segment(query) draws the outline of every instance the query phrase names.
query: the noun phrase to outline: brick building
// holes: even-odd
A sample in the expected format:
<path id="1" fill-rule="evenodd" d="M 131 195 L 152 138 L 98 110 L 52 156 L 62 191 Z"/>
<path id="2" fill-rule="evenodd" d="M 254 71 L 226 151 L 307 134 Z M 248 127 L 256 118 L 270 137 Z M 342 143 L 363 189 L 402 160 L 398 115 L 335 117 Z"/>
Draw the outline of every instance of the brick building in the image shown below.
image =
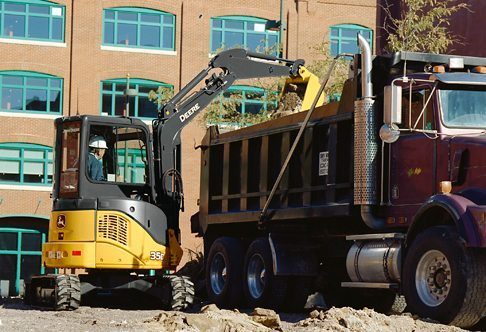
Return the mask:
<path id="1" fill-rule="evenodd" d="M 156 113 L 156 106 L 146 98 L 149 91 L 163 85 L 177 91 L 206 66 L 212 54 L 221 48 L 242 45 L 254 50 L 282 44 L 282 57 L 310 59 L 311 47 L 323 41 L 330 41 L 331 52 L 351 52 L 356 49 L 355 35 L 359 30 L 374 44 L 377 5 L 374 0 L 274 0 L 270 1 L 244 0 L 177 0 L 173 1 L 139 0 L 25 0 L 0 0 L 0 151 L 0 278 L 3 282 L 2 293 L 17 294 L 21 287 L 21 280 L 42 271 L 40 253 L 41 243 L 45 241 L 51 204 L 53 127 L 53 120 L 58 117 L 79 114 L 87 114 L 115 116 L 123 113 L 124 103 L 123 91 L 126 87 L 126 76 L 130 75 L 130 87 L 137 89 L 138 95 L 131 101 L 130 114 L 149 121 Z M 204 123 L 195 120 L 182 132 L 183 150 L 182 168 L 185 187 L 186 211 L 182 214 L 181 223 L 183 247 L 197 249 L 201 241 L 190 234 L 189 217 L 196 212 L 199 193 L 199 151 L 193 149 L 205 133 Z M 237 85 L 233 91 L 240 91 L 243 108 L 249 110 L 259 106 L 245 91 L 256 91 L 253 87 Z M 283 29 L 278 28 L 278 21 L 283 21 Z"/>

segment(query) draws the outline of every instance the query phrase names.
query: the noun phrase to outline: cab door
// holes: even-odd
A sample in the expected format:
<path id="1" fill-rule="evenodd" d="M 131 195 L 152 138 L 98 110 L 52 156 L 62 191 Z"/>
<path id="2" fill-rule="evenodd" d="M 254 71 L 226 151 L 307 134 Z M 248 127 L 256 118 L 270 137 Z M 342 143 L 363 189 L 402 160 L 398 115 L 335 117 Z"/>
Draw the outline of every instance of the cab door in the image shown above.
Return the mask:
<path id="1" fill-rule="evenodd" d="M 410 95 L 410 90 L 404 91 L 402 99 L 402 123 L 399 128 L 411 131 L 402 131 L 398 141 L 390 145 L 391 156 L 390 163 L 389 202 L 395 206 L 415 205 L 419 206 L 435 192 L 436 160 L 436 138 L 434 134 L 421 132 L 415 130 L 434 130 L 434 115 L 435 95 L 429 102 L 422 113 L 422 111 L 431 92 L 430 87 L 419 87 L 412 90 Z"/>

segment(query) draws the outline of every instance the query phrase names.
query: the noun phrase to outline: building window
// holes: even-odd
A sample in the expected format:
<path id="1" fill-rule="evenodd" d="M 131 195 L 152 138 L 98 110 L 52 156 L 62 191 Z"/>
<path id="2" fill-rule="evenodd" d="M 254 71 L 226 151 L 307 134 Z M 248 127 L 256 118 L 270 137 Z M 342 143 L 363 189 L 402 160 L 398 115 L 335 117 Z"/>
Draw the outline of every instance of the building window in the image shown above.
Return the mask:
<path id="1" fill-rule="evenodd" d="M 45 146 L 23 143 L 0 143 L 0 183 L 7 184 L 51 185 L 52 181 L 53 166 L 52 162 L 53 158 L 52 152 L 52 148 Z"/>
<path id="2" fill-rule="evenodd" d="M 277 104 L 276 98 L 271 98 L 264 89 L 255 87 L 247 86 L 233 86 L 223 93 L 221 98 L 222 98 L 223 103 L 231 100 L 236 103 L 236 109 L 239 113 L 244 114 L 257 114 L 263 111 L 268 111 L 272 110 L 276 108 Z"/>
<path id="3" fill-rule="evenodd" d="M 36 230 L 32 229 L 8 228 L 0 227 L 0 265 L 3 269 L 0 269 L 0 280 L 4 280 L 8 281 L 8 296 L 14 296 L 19 295 L 21 286 L 23 280 L 29 280 L 31 276 L 45 273 L 45 269 L 42 264 L 42 244 L 46 242 L 46 234 Z"/>
<path id="4" fill-rule="evenodd" d="M 130 79 L 130 89 L 136 89 L 137 95 L 133 97 L 129 97 L 129 116 L 143 118 L 156 118 L 158 110 L 157 104 L 148 98 L 150 91 L 156 91 L 161 86 L 173 90 L 173 86 L 169 84 L 154 81 L 139 79 Z M 127 79 L 112 79 L 112 80 L 101 81 L 101 93 L 102 97 L 101 106 L 101 112 L 108 115 L 115 116 L 121 116 L 125 115 L 126 105 L 127 101 L 124 92 L 127 86 Z"/>
<path id="5" fill-rule="evenodd" d="M 103 10 L 103 44 L 113 46 L 136 48 L 142 48 L 173 51 L 175 48 L 175 15 L 159 11 L 147 9 L 131 7 L 117 7 Z"/>
<path id="6" fill-rule="evenodd" d="M 372 39 L 373 30 L 362 26 L 350 24 L 343 24 L 339 25 L 335 25 L 330 27 L 330 31 L 331 55 L 335 56 L 341 53 L 357 54 L 361 52 L 357 44 L 357 34 L 360 33 L 368 42 L 372 48 L 373 37 Z"/>
<path id="7" fill-rule="evenodd" d="M 237 47 L 246 49 L 251 51 L 264 52 L 276 55 L 278 54 L 279 32 L 266 29 L 267 20 L 258 18 L 241 16 L 225 16 L 223 17 L 216 17 L 211 19 L 211 52 L 215 53 L 219 50 L 224 49 L 228 49 Z"/>
<path id="8" fill-rule="evenodd" d="M 138 183 L 146 183 L 145 175 L 146 173 L 146 166 L 144 160 L 146 161 L 145 150 L 137 149 L 126 149 L 122 148 L 117 150 L 117 159 L 118 169 L 120 176 L 124 180 L 121 182 L 137 184 Z"/>
<path id="9" fill-rule="evenodd" d="M 0 73 L 0 92 L 1 110 L 4 111 L 34 113 L 60 114 L 62 111 L 62 90 L 63 80 L 53 76 L 31 72 L 13 71 L 4 71 Z"/>
<path id="10" fill-rule="evenodd" d="M 65 10 L 65 6 L 57 5 L 47 1 L 38 0 L 36 1 L 0 1 L 0 7 L 1 37 L 8 38 L 34 40 L 60 42 L 64 42 Z"/>

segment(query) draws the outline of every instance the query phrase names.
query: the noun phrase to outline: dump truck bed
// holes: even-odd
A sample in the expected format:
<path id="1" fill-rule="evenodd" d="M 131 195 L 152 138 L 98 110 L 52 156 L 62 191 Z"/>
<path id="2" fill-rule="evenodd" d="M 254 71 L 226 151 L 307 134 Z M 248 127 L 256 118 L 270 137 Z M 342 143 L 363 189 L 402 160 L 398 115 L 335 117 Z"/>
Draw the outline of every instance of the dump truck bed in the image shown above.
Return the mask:
<path id="1" fill-rule="evenodd" d="M 301 112 L 238 130 L 219 134 L 215 127 L 209 128 L 202 144 L 200 212 L 199 217 L 200 225 L 204 231 L 209 224 L 222 223 L 256 222 L 264 205 L 303 120 L 307 112 Z M 316 108 L 270 205 L 268 217 L 273 221 L 331 217 L 350 215 L 353 185 L 352 181 L 353 173 L 352 165 L 353 157 L 352 125 L 353 115 L 350 105 L 334 103 Z"/>

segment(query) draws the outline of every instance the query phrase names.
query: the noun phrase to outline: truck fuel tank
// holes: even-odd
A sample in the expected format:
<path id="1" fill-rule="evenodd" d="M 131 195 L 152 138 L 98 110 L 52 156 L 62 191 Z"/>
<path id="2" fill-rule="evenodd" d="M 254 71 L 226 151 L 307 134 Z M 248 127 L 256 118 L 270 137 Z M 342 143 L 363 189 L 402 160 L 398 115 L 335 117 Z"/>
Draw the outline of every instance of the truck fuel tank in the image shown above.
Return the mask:
<path id="1" fill-rule="evenodd" d="M 376 237 L 382 236 L 382 238 L 371 239 L 373 238 L 356 240 L 348 252 L 346 262 L 347 272 L 352 282 L 383 283 L 396 282 L 400 281 L 401 269 L 401 251 L 402 245 L 401 240 L 394 237 L 388 237 L 389 234 L 376 234 Z"/>

